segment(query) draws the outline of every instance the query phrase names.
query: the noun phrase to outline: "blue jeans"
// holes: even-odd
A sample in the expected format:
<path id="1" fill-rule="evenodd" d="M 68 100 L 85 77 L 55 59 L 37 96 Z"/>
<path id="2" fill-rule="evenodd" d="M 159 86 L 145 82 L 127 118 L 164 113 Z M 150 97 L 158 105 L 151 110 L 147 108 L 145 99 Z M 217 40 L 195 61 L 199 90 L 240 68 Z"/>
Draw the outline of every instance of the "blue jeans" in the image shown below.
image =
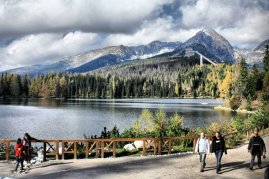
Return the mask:
<path id="1" fill-rule="evenodd" d="M 23 162 L 24 160 L 22 158 L 18 157 L 16 159 L 16 165 L 15 170 L 16 172 L 19 166 L 20 164 L 21 166 L 21 170 L 23 170 Z"/>
<path id="2" fill-rule="evenodd" d="M 220 170 L 221 166 L 221 160 L 223 153 L 223 151 L 219 150 L 221 151 L 216 151 L 215 153 L 217 164 L 216 168 L 217 166 L 216 170 L 217 169 L 218 172 Z"/>

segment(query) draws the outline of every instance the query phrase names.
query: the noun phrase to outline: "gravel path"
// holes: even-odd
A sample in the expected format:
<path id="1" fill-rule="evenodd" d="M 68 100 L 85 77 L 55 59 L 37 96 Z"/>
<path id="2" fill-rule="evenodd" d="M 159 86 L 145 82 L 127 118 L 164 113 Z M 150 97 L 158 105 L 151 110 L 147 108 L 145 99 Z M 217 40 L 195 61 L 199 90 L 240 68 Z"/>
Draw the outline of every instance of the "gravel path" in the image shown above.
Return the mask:
<path id="1" fill-rule="evenodd" d="M 205 172 L 200 173 L 199 168 L 199 162 L 198 155 L 194 154 L 179 155 L 159 156 L 135 157 L 128 157 L 99 159 L 52 161 L 46 162 L 32 168 L 28 174 L 14 176 L 17 178 L 65 178 L 95 178 L 100 179 L 104 178 L 115 179 L 140 179 L 154 178 L 158 179 L 165 178 L 173 179 L 213 178 L 219 178 L 228 179 L 232 178 L 245 179 L 258 179 L 263 178 L 264 171 L 269 165 L 269 158 L 262 159 L 262 163 L 263 169 L 257 169 L 257 165 L 254 166 L 254 171 L 249 170 L 250 155 L 247 151 L 247 144 L 235 149 L 228 150 L 228 154 L 223 156 L 222 164 L 222 170 L 219 175 L 215 173 L 215 156 L 212 154 L 207 156 Z M 0 162 L 0 176 L 12 176 L 10 171 L 14 168 L 14 164 L 4 162 Z M 269 137 L 264 137 L 268 150 L 269 148 Z"/>

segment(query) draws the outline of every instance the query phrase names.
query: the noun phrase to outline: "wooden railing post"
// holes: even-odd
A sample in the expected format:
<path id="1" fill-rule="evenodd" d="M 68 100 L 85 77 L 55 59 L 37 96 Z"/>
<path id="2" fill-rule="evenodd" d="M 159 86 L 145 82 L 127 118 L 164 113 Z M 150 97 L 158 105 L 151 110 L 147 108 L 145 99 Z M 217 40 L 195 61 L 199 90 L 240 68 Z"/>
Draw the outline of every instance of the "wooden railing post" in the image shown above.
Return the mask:
<path id="1" fill-rule="evenodd" d="M 157 155 L 157 142 L 158 141 L 154 140 L 154 155 Z"/>
<path id="2" fill-rule="evenodd" d="M 162 149 L 162 142 L 160 138 L 159 140 L 158 143 L 159 141 L 158 148 L 158 155 L 161 155 Z"/>
<path id="3" fill-rule="evenodd" d="M 89 156 L 89 142 L 86 142 L 86 145 L 85 156 L 87 160 Z"/>
<path id="4" fill-rule="evenodd" d="M 99 154 L 99 143 L 100 142 L 96 141 L 96 156 L 94 157 L 98 158 Z"/>
<path id="5" fill-rule="evenodd" d="M 47 161 L 46 160 L 46 142 L 43 142 L 43 162 Z"/>
<path id="6" fill-rule="evenodd" d="M 169 140 L 168 153 L 169 154 L 171 154 L 172 142 L 169 138 Z"/>
<path id="7" fill-rule="evenodd" d="M 6 160 L 9 160 L 9 152 L 10 146 L 10 142 L 6 142 Z"/>
<path id="8" fill-rule="evenodd" d="M 193 152 L 195 152 L 196 142 L 197 142 L 197 138 L 195 137 L 193 140 Z"/>
<path id="9" fill-rule="evenodd" d="M 101 158 L 104 158 L 104 141 L 102 141 L 101 144 Z"/>
<path id="10" fill-rule="evenodd" d="M 62 160 L 64 160 L 65 148 L 65 141 L 62 141 Z"/>
<path id="11" fill-rule="evenodd" d="M 146 140 L 143 140 L 143 156 L 147 155 L 146 154 Z"/>
<path id="12" fill-rule="evenodd" d="M 56 147 L 55 151 L 56 149 L 55 153 L 56 151 L 56 160 L 59 160 L 59 142 L 57 142 L 59 141 L 55 142 Z"/>
<path id="13" fill-rule="evenodd" d="M 77 144 L 76 140 L 73 144 L 74 146 L 74 159 L 77 159 Z"/>
<path id="14" fill-rule="evenodd" d="M 116 158 L 116 142 L 114 140 L 113 145 L 113 157 Z"/>

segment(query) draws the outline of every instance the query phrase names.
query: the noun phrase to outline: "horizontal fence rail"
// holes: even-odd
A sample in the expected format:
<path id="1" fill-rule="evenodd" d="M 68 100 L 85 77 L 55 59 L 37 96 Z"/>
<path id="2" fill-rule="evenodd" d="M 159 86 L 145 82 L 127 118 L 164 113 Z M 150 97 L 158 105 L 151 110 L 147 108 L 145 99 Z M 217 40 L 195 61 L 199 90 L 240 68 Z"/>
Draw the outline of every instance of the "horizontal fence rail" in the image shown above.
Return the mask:
<path id="1" fill-rule="evenodd" d="M 186 137 L 177 137 L 155 138 L 124 138 L 102 139 L 78 139 L 46 140 L 31 140 L 32 144 L 42 144 L 43 150 L 43 161 L 46 161 L 47 157 L 53 156 L 57 161 L 61 155 L 61 159 L 65 159 L 65 154 L 70 154 L 74 155 L 74 159 L 77 159 L 78 150 L 83 151 L 86 159 L 89 158 L 89 153 L 95 153 L 95 158 L 100 158 L 98 157 L 104 158 L 106 153 L 111 153 L 113 157 L 116 157 L 116 150 L 124 147 L 119 145 L 120 143 L 129 144 L 136 141 L 140 141 L 144 143 L 143 144 L 141 150 L 143 155 L 146 155 L 149 150 L 155 155 L 160 155 L 164 152 L 170 154 L 172 149 L 172 145 L 174 141 L 189 141 L 192 143 L 193 151 L 195 148 L 195 146 L 198 136 L 194 136 L 190 137 L 184 136 Z M 16 140 L 0 140 L 0 153 L 5 154 L 5 159 L 9 161 L 11 153 L 10 146 L 16 144 Z"/>

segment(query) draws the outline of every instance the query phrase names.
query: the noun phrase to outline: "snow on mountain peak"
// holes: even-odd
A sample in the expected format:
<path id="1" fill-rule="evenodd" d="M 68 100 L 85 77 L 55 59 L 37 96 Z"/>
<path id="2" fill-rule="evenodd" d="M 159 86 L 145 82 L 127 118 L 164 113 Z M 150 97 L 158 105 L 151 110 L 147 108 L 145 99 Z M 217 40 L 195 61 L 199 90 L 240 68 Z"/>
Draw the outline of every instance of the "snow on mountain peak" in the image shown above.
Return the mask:
<path id="1" fill-rule="evenodd" d="M 203 28 L 202 30 L 197 33 L 202 32 L 209 36 L 214 36 L 218 35 L 216 31 L 210 28 Z"/>

